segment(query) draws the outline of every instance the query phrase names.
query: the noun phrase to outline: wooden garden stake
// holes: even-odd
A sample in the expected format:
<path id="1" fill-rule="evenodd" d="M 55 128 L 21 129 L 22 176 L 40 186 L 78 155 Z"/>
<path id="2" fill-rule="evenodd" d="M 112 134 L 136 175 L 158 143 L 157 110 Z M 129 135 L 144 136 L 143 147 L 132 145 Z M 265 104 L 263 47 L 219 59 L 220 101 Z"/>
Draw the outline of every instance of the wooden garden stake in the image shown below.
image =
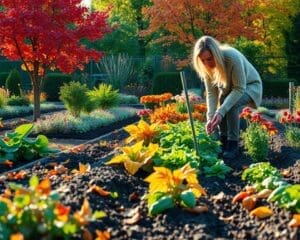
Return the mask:
<path id="1" fill-rule="evenodd" d="M 195 132 L 194 123 L 192 115 L 192 113 L 190 104 L 189 99 L 187 88 L 185 73 L 184 71 L 181 71 L 180 74 L 181 79 L 184 92 L 186 100 L 186 104 L 188 112 L 190 124 L 191 124 L 192 134 L 193 135 L 194 147 L 197 155 L 200 156 L 199 153 L 198 145 L 196 136 Z"/>
<path id="2" fill-rule="evenodd" d="M 289 110 L 291 114 L 293 114 L 294 106 L 294 95 L 295 97 L 294 92 L 294 82 L 289 82 Z"/>

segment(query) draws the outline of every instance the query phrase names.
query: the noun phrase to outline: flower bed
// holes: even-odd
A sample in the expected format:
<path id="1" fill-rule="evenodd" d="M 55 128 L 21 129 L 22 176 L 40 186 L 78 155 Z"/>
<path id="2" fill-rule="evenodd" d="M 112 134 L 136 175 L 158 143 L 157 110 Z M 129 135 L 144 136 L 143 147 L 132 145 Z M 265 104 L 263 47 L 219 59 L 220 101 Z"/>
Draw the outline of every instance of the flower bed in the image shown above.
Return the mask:
<path id="1" fill-rule="evenodd" d="M 43 119 L 39 120 L 35 125 L 34 134 L 37 134 L 41 132 L 47 136 L 53 138 L 63 138 L 86 139 L 91 139 L 97 137 L 106 133 L 112 130 L 120 128 L 125 125 L 133 122 L 138 120 L 136 113 L 136 109 L 128 107 L 118 107 L 107 110 L 99 110 L 95 111 L 88 115 L 81 114 L 83 115 L 79 118 L 75 118 L 65 112 L 57 113 L 47 116 Z"/>
<path id="2" fill-rule="evenodd" d="M 70 153 L 63 154 L 52 159 L 52 163 L 44 164 L 38 164 L 26 170 L 22 175 L 5 175 L 0 183 L 2 193 L 7 183 L 12 181 L 20 183 L 27 184 L 29 177 L 35 174 L 41 179 L 49 177 L 52 189 L 56 189 L 61 196 L 62 203 L 66 206 L 70 206 L 73 212 L 81 208 L 84 199 L 88 199 L 92 211 L 104 211 L 107 216 L 90 223 L 87 228 L 95 238 L 97 230 L 108 231 L 112 239 L 189 239 L 193 238 L 200 239 L 213 239 L 217 238 L 234 239 L 298 239 L 300 235 L 299 228 L 288 226 L 293 215 L 290 211 L 280 208 L 275 204 L 261 200 L 261 204 L 268 204 L 273 213 L 270 217 L 261 220 L 253 216 L 240 204 L 232 204 L 233 197 L 245 187 L 246 183 L 240 179 L 244 168 L 252 163 L 250 158 L 241 153 L 240 158 L 226 163 L 233 168 L 232 173 L 226 176 L 225 180 L 215 177 L 208 178 L 203 175 L 199 175 L 199 182 L 205 189 L 208 194 L 200 197 L 196 202 L 197 206 L 206 206 L 209 211 L 202 213 L 191 212 L 183 208 L 175 207 L 153 217 L 148 216 L 147 202 L 141 197 L 148 192 L 148 185 L 143 179 L 149 175 L 141 171 L 134 176 L 129 175 L 122 166 L 104 166 L 103 164 L 108 158 L 102 159 L 100 151 L 103 147 L 103 142 L 89 145 Z M 280 134 L 272 136 L 269 153 L 267 158 L 281 173 L 285 181 L 295 184 L 300 182 L 300 153 L 287 146 L 287 141 L 283 138 L 282 128 L 278 126 Z M 91 186 L 99 186 L 107 192 L 117 193 L 118 197 L 114 194 L 104 194 L 100 191 L 91 190 Z M 83 235 L 77 234 L 73 237 L 80 240 Z M 83 167 L 79 168 L 79 163 L 83 166 L 90 164 L 91 167 Z"/>
<path id="3" fill-rule="evenodd" d="M 33 105 L 32 104 L 29 106 L 5 106 L 5 107 L 0 109 L 0 115 L 2 119 L 2 120 L 14 118 L 27 116 L 32 114 L 33 109 Z M 52 103 L 41 103 L 41 113 L 53 112 L 54 111 L 59 111 L 65 108 L 64 107 L 63 105 L 59 105 Z"/>

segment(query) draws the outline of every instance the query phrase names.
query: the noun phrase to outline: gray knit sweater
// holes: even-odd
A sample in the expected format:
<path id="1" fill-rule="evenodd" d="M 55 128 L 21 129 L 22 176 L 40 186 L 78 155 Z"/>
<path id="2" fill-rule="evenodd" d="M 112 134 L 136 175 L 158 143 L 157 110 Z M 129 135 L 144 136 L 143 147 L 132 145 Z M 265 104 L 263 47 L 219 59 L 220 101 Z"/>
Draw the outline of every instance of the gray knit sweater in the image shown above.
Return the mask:
<path id="1" fill-rule="evenodd" d="M 231 47 L 227 47 L 221 50 L 223 54 L 224 58 L 228 84 L 225 88 L 218 86 L 213 85 L 211 79 L 204 79 L 206 90 L 207 105 L 208 109 L 207 114 L 207 118 L 211 119 L 215 113 L 215 112 L 220 113 L 223 117 L 235 104 L 242 97 L 245 92 L 252 98 L 254 105 L 253 107 L 257 107 L 260 105 L 262 98 L 262 82 L 259 74 L 250 62 L 246 58 L 244 55 L 237 50 Z M 219 106 L 219 100 L 221 96 L 224 100 L 221 106 Z"/>

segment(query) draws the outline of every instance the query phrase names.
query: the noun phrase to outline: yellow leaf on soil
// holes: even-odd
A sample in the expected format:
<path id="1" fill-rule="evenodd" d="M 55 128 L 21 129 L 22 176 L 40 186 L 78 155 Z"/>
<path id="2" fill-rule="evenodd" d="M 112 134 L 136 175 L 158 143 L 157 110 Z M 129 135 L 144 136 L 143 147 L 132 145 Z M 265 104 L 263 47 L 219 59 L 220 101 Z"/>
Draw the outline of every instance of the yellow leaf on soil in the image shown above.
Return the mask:
<path id="1" fill-rule="evenodd" d="M 255 216 L 259 218 L 260 219 L 266 218 L 272 215 L 273 214 L 272 210 L 269 207 L 263 206 L 256 208 L 250 212 L 250 216 Z"/>

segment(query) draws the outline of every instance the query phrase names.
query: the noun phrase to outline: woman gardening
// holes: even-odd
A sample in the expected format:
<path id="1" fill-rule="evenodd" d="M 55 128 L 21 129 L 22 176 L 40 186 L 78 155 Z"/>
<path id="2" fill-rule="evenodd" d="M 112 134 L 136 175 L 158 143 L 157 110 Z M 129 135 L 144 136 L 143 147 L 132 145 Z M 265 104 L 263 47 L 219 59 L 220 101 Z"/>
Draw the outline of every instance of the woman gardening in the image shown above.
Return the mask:
<path id="1" fill-rule="evenodd" d="M 246 58 L 243 54 L 236 49 L 227 45 L 221 44 L 215 39 L 209 36 L 203 36 L 195 43 L 193 54 L 193 64 L 196 71 L 204 82 L 206 90 L 207 116 L 206 130 L 208 134 L 217 134 L 222 144 L 223 159 L 231 159 L 238 156 L 238 146 L 240 127 L 240 122 L 239 115 L 243 108 L 247 105 L 257 108 L 260 104 L 262 99 L 262 82 L 259 74 L 250 62 Z"/>

